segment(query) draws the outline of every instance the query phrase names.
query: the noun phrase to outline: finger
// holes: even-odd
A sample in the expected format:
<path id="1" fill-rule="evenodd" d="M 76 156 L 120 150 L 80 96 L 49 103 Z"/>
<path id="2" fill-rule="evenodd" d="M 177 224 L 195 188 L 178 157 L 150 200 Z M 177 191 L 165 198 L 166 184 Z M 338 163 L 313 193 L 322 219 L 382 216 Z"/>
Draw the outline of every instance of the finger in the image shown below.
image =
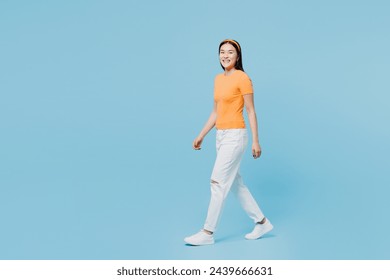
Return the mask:
<path id="1" fill-rule="evenodd" d="M 193 147 L 195 147 L 193 148 L 198 147 L 199 143 L 199 142 L 196 138 L 193 142 Z"/>
<path id="2" fill-rule="evenodd" d="M 193 146 L 194 149 L 196 150 L 200 150 L 201 149 L 199 141 L 194 141 Z"/>

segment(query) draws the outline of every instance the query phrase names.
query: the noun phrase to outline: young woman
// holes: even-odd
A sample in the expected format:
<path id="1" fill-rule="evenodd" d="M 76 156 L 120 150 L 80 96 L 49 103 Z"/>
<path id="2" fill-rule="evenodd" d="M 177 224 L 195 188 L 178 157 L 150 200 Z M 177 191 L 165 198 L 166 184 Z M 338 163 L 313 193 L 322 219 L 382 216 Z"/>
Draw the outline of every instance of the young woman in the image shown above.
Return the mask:
<path id="1" fill-rule="evenodd" d="M 257 119 L 254 104 L 252 82 L 243 69 L 241 47 L 236 40 L 226 39 L 219 44 L 219 59 L 224 72 L 216 76 L 214 87 L 214 105 L 210 116 L 200 133 L 193 142 L 194 150 L 200 150 L 203 139 L 211 129 L 215 126 L 217 130 L 216 137 L 217 155 L 211 178 L 211 198 L 205 223 L 201 231 L 184 239 L 187 244 L 194 245 L 208 245 L 214 243 L 213 233 L 215 232 L 224 202 L 231 189 L 238 198 L 243 208 L 255 224 L 253 231 L 245 235 L 245 239 L 257 239 L 274 228 L 269 220 L 265 217 L 248 189 L 244 184 L 239 172 L 240 163 L 248 141 L 248 137 L 243 115 L 244 105 L 247 112 L 252 134 L 252 153 L 255 160 L 261 156 L 261 148 L 259 143 Z"/>

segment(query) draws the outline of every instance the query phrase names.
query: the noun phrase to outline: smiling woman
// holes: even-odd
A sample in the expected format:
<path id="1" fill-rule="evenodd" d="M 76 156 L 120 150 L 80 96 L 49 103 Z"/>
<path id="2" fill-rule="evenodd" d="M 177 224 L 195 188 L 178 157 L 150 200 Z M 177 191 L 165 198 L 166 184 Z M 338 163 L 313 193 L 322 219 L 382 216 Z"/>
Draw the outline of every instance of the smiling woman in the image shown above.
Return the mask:
<path id="1" fill-rule="evenodd" d="M 244 71 L 242 64 L 242 57 L 240 45 L 236 41 L 227 39 L 229 40 L 222 41 L 219 48 L 220 60 L 222 68 L 226 71 L 229 71 L 233 69 Z"/>
<path id="2" fill-rule="evenodd" d="M 239 171 L 241 160 L 248 141 L 243 114 L 244 104 L 247 111 L 252 133 L 252 152 L 254 159 L 260 157 L 261 151 L 258 137 L 257 120 L 254 106 L 252 82 L 243 69 L 242 62 L 241 48 L 238 42 L 234 40 L 228 39 L 221 42 L 219 46 L 219 59 L 224 72 L 216 76 L 214 90 L 214 107 L 207 122 L 197 138 L 193 142 L 194 150 L 200 150 L 203 139 L 214 126 L 217 128 L 217 156 L 211 178 L 211 197 L 207 217 L 203 229 L 199 232 L 184 239 L 187 244 L 194 245 L 209 245 L 214 243 L 213 233 L 215 232 L 225 200 L 231 189 L 238 198 L 241 205 L 248 215 L 255 222 L 254 231 L 245 235 L 245 239 L 257 239 L 272 230 L 273 226 L 265 217 L 248 189 L 244 184 Z"/>
<path id="3" fill-rule="evenodd" d="M 7 260 L 196 260 L 268 260 L 325 260 L 390 260 L 390 223 L 386 222 L 390 207 L 390 178 L 388 169 L 390 165 L 390 85 L 388 77 L 390 71 L 389 0 L 364 1 L 349 0 L 309 1 L 206 0 L 196 1 L 115 1 L 105 0 L 25 1 L 0 1 L 0 149 L 0 260 Z M 209 246 L 198 250 L 184 245 L 182 238 L 202 230 L 210 197 L 210 181 L 221 184 L 224 179 L 217 175 L 210 177 L 215 158 L 213 129 L 202 143 L 202 151 L 196 151 L 187 147 L 202 129 L 216 101 L 221 112 L 230 99 L 221 88 L 236 80 L 243 84 L 231 99 L 250 104 L 252 93 L 237 98 L 249 83 L 248 75 L 252 79 L 262 152 L 259 160 L 252 159 L 250 121 L 245 120 L 250 141 L 240 164 L 240 174 L 265 215 L 275 227 L 259 241 L 247 241 L 242 237 L 255 226 L 234 199 L 226 199 L 223 217 L 214 234 L 218 247 Z M 227 55 L 221 62 L 219 45 L 224 37 L 236 37 L 242 48 L 232 40 L 223 40 L 221 48 L 229 47 L 238 57 L 234 69 L 227 77 L 222 63 L 234 60 Z M 213 97 L 214 76 L 220 72 L 216 79 L 217 101 Z M 216 126 L 225 127 L 224 118 L 218 115 Z M 226 121 L 226 128 L 234 121 L 233 113 Z M 245 60 L 244 70 L 239 66 Z"/>

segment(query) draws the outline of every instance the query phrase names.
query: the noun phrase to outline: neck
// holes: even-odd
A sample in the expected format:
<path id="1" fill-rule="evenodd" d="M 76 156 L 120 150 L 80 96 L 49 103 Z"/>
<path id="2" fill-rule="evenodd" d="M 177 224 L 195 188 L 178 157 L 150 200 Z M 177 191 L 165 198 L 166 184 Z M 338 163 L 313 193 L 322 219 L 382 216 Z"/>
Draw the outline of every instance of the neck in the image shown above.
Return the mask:
<path id="1" fill-rule="evenodd" d="M 231 75 L 234 71 L 235 71 L 237 70 L 233 67 L 229 69 L 225 68 L 224 75 L 227 76 Z"/>

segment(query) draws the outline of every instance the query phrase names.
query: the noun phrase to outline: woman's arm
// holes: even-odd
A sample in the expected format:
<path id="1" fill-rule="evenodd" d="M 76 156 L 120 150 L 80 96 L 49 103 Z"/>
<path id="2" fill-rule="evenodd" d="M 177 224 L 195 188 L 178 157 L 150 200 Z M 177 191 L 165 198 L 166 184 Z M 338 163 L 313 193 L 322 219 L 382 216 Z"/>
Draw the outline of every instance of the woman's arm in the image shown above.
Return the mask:
<path id="1" fill-rule="evenodd" d="M 217 116 L 216 109 L 216 103 L 214 100 L 214 106 L 209 118 L 203 128 L 199 134 L 193 142 L 193 147 L 195 150 L 199 150 L 201 149 L 201 145 L 204 138 L 208 133 L 215 125 Z"/>
<path id="2" fill-rule="evenodd" d="M 254 99 L 253 94 L 245 94 L 244 96 L 243 94 L 244 102 L 248 116 L 249 121 L 252 134 L 252 154 L 254 158 L 255 159 L 260 157 L 261 153 L 261 147 L 259 143 L 258 132 L 258 126 L 256 114 L 254 106 Z"/>

